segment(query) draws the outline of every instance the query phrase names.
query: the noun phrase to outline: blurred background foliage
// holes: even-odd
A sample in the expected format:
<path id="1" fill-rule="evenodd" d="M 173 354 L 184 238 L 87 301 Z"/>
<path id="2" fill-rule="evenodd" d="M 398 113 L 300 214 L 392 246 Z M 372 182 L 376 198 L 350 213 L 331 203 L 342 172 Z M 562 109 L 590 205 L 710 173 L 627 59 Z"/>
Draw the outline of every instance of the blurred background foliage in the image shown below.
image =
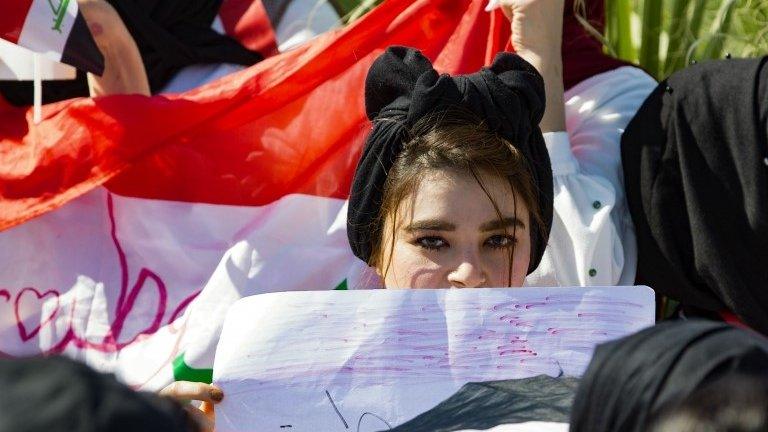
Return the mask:
<path id="1" fill-rule="evenodd" d="M 663 78 L 693 61 L 722 58 L 730 54 L 735 57 L 752 57 L 768 53 L 768 0 L 606 0 L 606 32 L 605 37 L 608 51 L 622 58 L 639 64 L 658 78 Z"/>
<path id="2" fill-rule="evenodd" d="M 606 28 L 604 36 L 606 51 L 620 58 L 639 64 L 660 80 L 693 61 L 725 57 L 728 53 L 735 57 L 751 57 L 768 54 L 768 0 L 606 0 Z M 330 0 L 348 23 L 353 21 L 378 4 L 381 0 Z"/>

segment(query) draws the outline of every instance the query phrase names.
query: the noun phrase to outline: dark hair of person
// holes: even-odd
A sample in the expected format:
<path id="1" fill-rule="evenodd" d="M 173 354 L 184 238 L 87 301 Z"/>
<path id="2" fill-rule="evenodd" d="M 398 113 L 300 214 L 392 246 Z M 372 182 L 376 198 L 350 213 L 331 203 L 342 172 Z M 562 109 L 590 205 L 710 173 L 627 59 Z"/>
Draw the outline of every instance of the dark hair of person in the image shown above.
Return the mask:
<path id="1" fill-rule="evenodd" d="M 380 269 L 382 276 L 389 271 L 396 232 L 398 225 L 397 214 L 403 202 L 417 190 L 421 182 L 430 171 L 452 170 L 472 175 L 494 207 L 499 218 L 503 217 L 496 202 L 492 198 L 482 180 L 482 174 L 505 178 L 510 186 L 510 197 L 517 208 L 515 200 L 519 197 L 528 208 L 531 233 L 534 229 L 546 240 L 547 234 L 537 199 L 537 191 L 526 159 L 514 145 L 490 130 L 486 124 L 471 111 L 456 106 L 422 118 L 409 130 L 408 139 L 389 172 L 384 187 L 381 209 L 373 225 L 376 229 L 372 238 L 372 253 L 369 265 Z M 508 281 L 511 285 L 513 246 L 510 250 Z M 389 246 L 389 261 L 384 263 L 384 249 Z M 390 241 L 384 241 L 384 234 L 391 236 Z"/>
<path id="2" fill-rule="evenodd" d="M 768 430 L 768 378 L 743 374 L 725 376 L 701 387 L 681 402 L 664 408 L 653 423 L 652 432 L 762 432 Z"/>
<path id="3" fill-rule="evenodd" d="M 0 432 L 197 432 L 201 429 L 188 412 L 180 403 L 153 393 L 135 391 L 119 381 L 112 375 L 100 373 L 88 366 L 68 358 L 55 356 L 43 358 L 0 358 Z"/>

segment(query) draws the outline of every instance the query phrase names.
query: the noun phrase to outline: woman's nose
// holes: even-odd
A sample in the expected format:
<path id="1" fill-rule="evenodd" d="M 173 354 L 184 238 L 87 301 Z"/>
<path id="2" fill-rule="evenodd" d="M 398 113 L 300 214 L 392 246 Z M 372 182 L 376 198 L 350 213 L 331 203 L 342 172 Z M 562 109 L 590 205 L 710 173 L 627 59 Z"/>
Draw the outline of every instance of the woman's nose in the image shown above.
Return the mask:
<path id="1" fill-rule="evenodd" d="M 485 274 L 476 260 L 472 259 L 463 259 L 461 263 L 452 271 L 448 274 L 448 280 L 452 288 L 475 288 L 484 286 L 486 282 L 486 278 Z"/>

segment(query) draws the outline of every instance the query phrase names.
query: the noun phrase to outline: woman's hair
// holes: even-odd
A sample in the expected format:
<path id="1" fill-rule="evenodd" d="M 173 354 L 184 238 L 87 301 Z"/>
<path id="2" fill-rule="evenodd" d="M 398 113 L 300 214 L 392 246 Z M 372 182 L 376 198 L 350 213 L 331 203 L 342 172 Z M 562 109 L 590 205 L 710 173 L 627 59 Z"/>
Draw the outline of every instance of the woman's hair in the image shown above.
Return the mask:
<path id="1" fill-rule="evenodd" d="M 512 144 L 490 129 L 477 115 L 466 109 L 456 106 L 422 118 L 408 132 L 408 138 L 389 172 L 384 186 L 382 204 L 378 215 L 373 224 L 372 253 L 369 265 L 380 269 L 382 276 L 386 275 L 390 265 L 398 221 L 397 214 L 402 202 L 414 193 L 428 172 L 438 170 L 449 170 L 467 173 L 474 177 L 494 207 L 499 218 L 503 218 L 498 205 L 491 196 L 482 180 L 482 174 L 506 178 L 510 187 L 510 199 L 520 197 L 529 210 L 530 231 L 537 230 L 546 240 L 547 234 L 537 199 L 537 191 L 526 159 Z M 384 263 L 384 248 L 388 243 L 390 248 L 389 261 Z M 512 257 L 515 251 L 510 249 L 509 278 L 511 284 Z M 383 235 L 391 235 L 391 241 L 385 243 Z M 387 118 L 376 121 L 392 121 Z M 385 223 L 390 229 L 386 230 Z"/>

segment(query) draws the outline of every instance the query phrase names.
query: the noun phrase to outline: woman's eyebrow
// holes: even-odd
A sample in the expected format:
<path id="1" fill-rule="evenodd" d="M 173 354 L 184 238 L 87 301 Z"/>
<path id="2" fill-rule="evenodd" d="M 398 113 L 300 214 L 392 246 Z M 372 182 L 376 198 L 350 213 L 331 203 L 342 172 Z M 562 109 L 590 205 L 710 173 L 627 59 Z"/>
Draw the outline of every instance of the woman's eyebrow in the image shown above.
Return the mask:
<path id="1" fill-rule="evenodd" d="M 427 220 L 415 221 L 406 226 L 404 229 L 409 232 L 416 231 L 455 231 L 457 227 L 453 224 L 442 220 L 436 219 L 425 219 Z"/>
<path id="2" fill-rule="evenodd" d="M 479 229 L 484 232 L 489 231 L 493 231 L 500 230 L 516 226 L 520 228 L 525 228 L 525 224 L 517 218 L 513 217 L 504 217 L 506 218 L 492 220 L 481 225 Z"/>

